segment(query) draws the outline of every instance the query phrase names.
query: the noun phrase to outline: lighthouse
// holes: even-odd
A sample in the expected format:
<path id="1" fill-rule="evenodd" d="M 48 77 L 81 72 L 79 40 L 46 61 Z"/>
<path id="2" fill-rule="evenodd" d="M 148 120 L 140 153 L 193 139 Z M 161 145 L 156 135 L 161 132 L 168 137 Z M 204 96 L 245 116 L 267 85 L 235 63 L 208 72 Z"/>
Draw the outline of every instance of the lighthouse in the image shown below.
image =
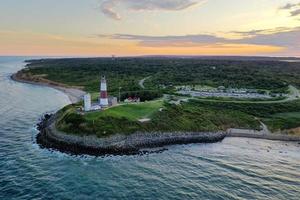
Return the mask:
<path id="1" fill-rule="evenodd" d="M 103 107 L 108 107 L 109 104 L 108 103 L 107 85 L 106 79 L 105 76 L 102 76 L 101 80 L 100 89 L 100 106 Z"/>

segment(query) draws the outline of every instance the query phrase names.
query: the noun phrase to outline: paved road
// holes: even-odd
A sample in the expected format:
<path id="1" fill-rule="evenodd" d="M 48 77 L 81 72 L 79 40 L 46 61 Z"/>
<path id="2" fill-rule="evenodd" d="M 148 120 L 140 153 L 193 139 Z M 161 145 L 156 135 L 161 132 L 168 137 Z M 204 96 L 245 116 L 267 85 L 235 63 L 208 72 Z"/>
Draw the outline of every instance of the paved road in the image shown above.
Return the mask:
<path id="1" fill-rule="evenodd" d="M 152 76 L 148 76 L 150 77 L 147 77 L 139 81 L 139 86 L 143 89 L 145 89 L 144 82 Z"/>
<path id="2" fill-rule="evenodd" d="M 295 87 L 291 85 L 290 84 L 289 89 L 291 92 L 291 93 L 287 99 L 285 100 L 288 101 L 295 100 L 299 98 L 300 98 L 300 94 L 299 90 Z"/>

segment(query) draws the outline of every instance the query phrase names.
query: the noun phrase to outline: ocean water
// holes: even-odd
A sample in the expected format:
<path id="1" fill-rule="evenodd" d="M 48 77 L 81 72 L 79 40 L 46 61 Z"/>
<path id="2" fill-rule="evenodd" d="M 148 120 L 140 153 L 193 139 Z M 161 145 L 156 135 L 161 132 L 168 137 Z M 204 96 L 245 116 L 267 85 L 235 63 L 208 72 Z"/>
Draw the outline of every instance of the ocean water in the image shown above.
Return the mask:
<path id="1" fill-rule="evenodd" d="M 69 103 L 67 96 L 60 92 L 50 88 L 17 83 L 9 79 L 10 75 L 24 66 L 23 57 L 0 57 L 0 200 L 21 199 L 129 199 L 261 199 L 291 199 L 300 200 L 300 144 L 296 142 L 287 142 L 260 140 L 241 138 L 227 138 L 220 143 L 210 144 L 177 145 L 167 147 L 168 151 L 139 156 L 120 156 L 98 157 L 83 156 L 79 157 L 39 148 L 35 141 L 36 132 L 35 125 L 44 112 L 52 112 Z"/>

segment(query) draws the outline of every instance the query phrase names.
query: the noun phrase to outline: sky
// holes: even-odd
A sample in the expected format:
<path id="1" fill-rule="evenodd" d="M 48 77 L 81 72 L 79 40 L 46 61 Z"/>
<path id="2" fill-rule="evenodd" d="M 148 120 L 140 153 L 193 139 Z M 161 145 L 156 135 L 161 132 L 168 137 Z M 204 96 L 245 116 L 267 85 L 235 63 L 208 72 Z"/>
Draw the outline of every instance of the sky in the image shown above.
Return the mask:
<path id="1" fill-rule="evenodd" d="M 259 56 L 295 56 L 300 57 L 300 0 L 0 0 L 0 55 L 45 56 L 109 56 L 113 55 L 120 56 L 156 55 L 236 55 Z"/>

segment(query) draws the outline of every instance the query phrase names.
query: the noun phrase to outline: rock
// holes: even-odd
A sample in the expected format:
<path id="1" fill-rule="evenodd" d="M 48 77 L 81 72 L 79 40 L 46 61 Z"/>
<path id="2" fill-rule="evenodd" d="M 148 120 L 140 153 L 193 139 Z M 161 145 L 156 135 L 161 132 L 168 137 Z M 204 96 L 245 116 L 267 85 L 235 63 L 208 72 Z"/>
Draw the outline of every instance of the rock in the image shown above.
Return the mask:
<path id="1" fill-rule="evenodd" d="M 112 155 L 124 155 L 141 154 L 141 149 L 149 148 L 162 147 L 168 145 L 198 143 L 210 143 L 222 141 L 227 136 L 225 132 L 178 132 L 163 132 L 141 133 L 136 133 L 129 135 L 117 134 L 104 138 L 99 138 L 94 135 L 92 136 L 81 136 L 63 133 L 57 130 L 55 126 L 55 115 L 44 117 L 44 119 L 38 124 L 40 132 L 37 137 L 37 143 L 43 148 L 49 148 L 76 155 L 81 155 L 85 154 L 97 156 Z"/>

